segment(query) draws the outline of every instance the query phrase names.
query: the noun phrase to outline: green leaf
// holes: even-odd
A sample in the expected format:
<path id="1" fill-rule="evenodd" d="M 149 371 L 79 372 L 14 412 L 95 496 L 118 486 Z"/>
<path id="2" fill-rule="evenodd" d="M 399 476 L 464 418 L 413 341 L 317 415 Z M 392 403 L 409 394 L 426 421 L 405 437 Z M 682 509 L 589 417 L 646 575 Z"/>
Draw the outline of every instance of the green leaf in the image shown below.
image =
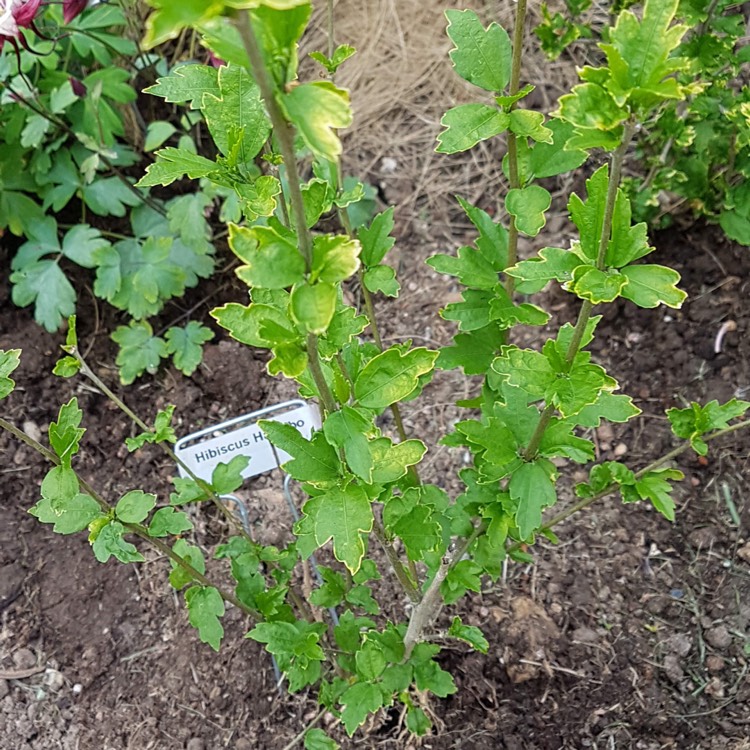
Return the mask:
<path id="1" fill-rule="evenodd" d="M 568 206 L 571 218 L 579 230 L 580 236 L 580 247 L 586 257 L 595 264 L 597 260 L 599 244 L 603 229 L 605 210 L 609 180 L 609 174 L 608 165 L 603 165 L 586 181 L 587 197 L 585 203 L 575 193 L 571 196 Z"/>
<path id="2" fill-rule="evenodd" d="M 474 562 L 470 560 L 461 560 L 451 569 L 442 584 L 440 590 L 446 604 L 453 604 L 469 591 L 480 593 L 482 569 Z M 430 689 L 438 695 L 437 689 L 441 689 L 441 682 L 436 686 L 427 685 L 424 678 L 417 681 L 419 689 Z"/>
<path id="3" fill-rule="evenodd" d="M 359 257 L 360 251 L 360 246 L 359 242 L 343 235 L 319 235 L 314 238 L 311 274 L 311 279 L 334 283 L 342 281 L 353 275 L 358 269 L 360 265 Z"/>
<path id="4" fill-rule="evenodd" d="M 173 326 L 166 333 L 166 351 L 168 355 L 172 355 L 175 367 L 188 377 L 193 374 L 202 360 L 202 345 L 215 337 L 210 329 L 195 321 L 190 321 L 184 328 Z"/>
<path id="5" fill-rule="evenodd" d="M 236 157 L 241 164 L 249 166 L 256 155 L 260 152 L 270 133 L 270 126 L 261 97 L 259 88 L 248 71 L 243 66 L 231 65 L 219 68 L 218 82 L 220 94 L 204 93 L 201 108 L 209 130 L 219 150 L 226 156 L 230 155 L 234 141 L 237 145 Z"/>
<path id="6" fill-rule="evenodd" d="M 406 725 L 409 731 L 413 734 L 420 737 L 426 735 L 432 727 L 431 721 L 423 709 L 415 706 L 409 706 L 407 710 Z"/>
<path id="7" fill-rule="evenodd" d="M 64 320 L 75 312 L 76 292 L 56 262 L 51 260 L 38 260 L 9 275 L 12 286 L 12 301 L 21 308 L 34 303 L 34 319 L 50 333 L 57 331 Z"/>
<path id="8" fill-rule="evenodd" d="M 295 286 L 291 293 L 290 304 L 290 309 L 296 323 L 304 330 L 316 335 L 321 335 L 325 333 L 334 315 L 336 309 L 338 289 L 334 283 L 319 282 L 314 284 L 304 283 Z"/>
<path id="9" fill-rule="evenodd" d="M 19 366 L 21 349 L 12 349 L 10 350 L 0 350 L 0 399 L 7 397 L 13 390 L 15 386 L 15 381 L 8 376 Z"/>
<path id="10" fill-rule="evenodd" d="M 282 340 L 296 340 L 302 337 L 293 330 L 293 325 L 286 315 L 276 308 L 269 305 L 259 304 L 253 304 L 245 306 L 234 303 L 229 303 L 210 312 L 219 325 L 228 330 L 231 336 L 242 343 L 252 346 L 264 348 L 269 348 Z"/>
<path id="11" fill-rule="evenodd" d="M 248 466 L 250 459 L 246 456 L 237 455 L 227 463 L 222 462 L 217 465 L 212 472 L 211 487 L 217 495 L 228 495 L 234 492 L 241 487 L 244 482 L 244 478 L 242 474 Z"/>
<path id="12" fill-rule="evenodd" d="M 496 323 L 492 323 L 487 326 L 467 333 L 461 333 L 455 336 L 453 346 L 442 348 L 435 364 L 438 369 L 453 369 L 460 366 L 466 375 L 484 374 L 490 366 L 500 349 L 507 342 L 504 332 Z"/>
<path id="13" fill-rule="evenodd" d="M 153 537 L 164 537 L 172 535 L 178 535 L 182 533 L 193 529 L 193 525 L 186 513 L 176 510 L 172 507 L 164 507 L 155 512 L 150 522 L 148 529 L 149 535 Z"/>
<path id="14" fill-rule="evenodd" d="M 147 443 L 157 443 L 166 442 L 175 443 L 177 439 L 176 435 L 171 423 L 175 408 L 175 405 L 169 405 L 165 409 L 158 412 L 155 419 L 154 428 L 146 432 L 141 433 L 132 438 L 126 438 L 126 445 L 129 451 L 132 452 L 142 447 Z"/>
<path id="15" fill-rule="evenodd" d="M 145 558 L 140 554 L 134 545 L 124 539 L 125 527 L 119 521 L 111 521 L 101 528 L 91 546 L 98 562 L 105 563 L 113 556 L 122 563 L 144 562 Z"/>
<path id="16" fill-rule="evenodd" d="M 343 451 L 348 465 L 352 472 L 368 484 L 372 482 L 373 460 L 370 451 L 367 435 L 372 429 L 372 421 L 353 408 L 345 405 L 338 411 L 328 415 L 323 426 L 324 433 L 328 442 L 336 448 Z"/>
<path id="17" fill-rule="evenodd" d="M 425 445 L 421 440 L 411 439 L 393 445 L 388 438 L 379 438 L 370 442 L 369 446 L 374 463 L 372 478 L 372 483 L 378 485 L 388 484 L 396 481 L 407 474 L 408 467 L 420 463 L 427 450 Z"/>
<path id="18" fill-rule="evenodd" d="M 299 251 L 293 238 L 282 236 L 272 228 L 263 226 L 245 227 L 230 225 L 229 244 L 235 255 L 247 264 L 237 269 L 237 274 L 247 285 L 270 289 L 284 289 L 303 280 L 305 272 L 305 262 Z"/>
<path id="19" fill-rule="evenodd" d="M 185 598 L 188 609 L 190 624 L 198 630 L 201 641 L 210 645 L 218 653 L 224 632 L 219 618 L 224 615 L 225 609 L 223 600 L 219 592 L 216 588 L 208 586 L 194 586 L 187 590 Z"/>
<path id="20" fill-rule="evenodd" d="M 436 549 L 442 541 L 441 528 L 430 508 L 423 505 L 417 505 L 408 512 L 401 516 L 391 529 L 402 541 L 410 561 L 418 561 L 424 559 L 425 553 Z"/>
<path id="21" fill-rule="evenodd" d="M 151 4 L 155 9 L 146 21 L 146 33 L 143 42 L 145 48 L 149 49 L 169 40 L 177 37 L 183 28 L 197 25 L 216 15 L 220 14 L 223 8 L 223 3 L 219 0 L 189 0 L 176 4 L 170 0 L 152 0 Z"/>
<path id="22" fill-rule="evenodd" d="M 363 536 L 372 530 L 373 516 L 370 502 L 363 488 L 353 485 L 346 487 L 334 487 L 310 499 L 303 508 L 304 518 L 312 532 L 318 547 L 322 546 L 332 539 L 335 558 L 345 564 L 351 573 L 356 573 L 360 566 L 365 552 Z"/>
<path id="23" fill-rule="evenodd" d="M 520 539 L 529 539 L 538 529 L 542 523 L 542 510 L 554 504 L 557 499 L 554 480 L 555 474 L 554 466 L 543 458 L 533 462 L 524 463 L 510 476 L 509 489 L 512 500 L 517 503 L 516 520 L 519 530 Z"/>
<path id="24" fill-rule="evenodd" d="M 681 480 L 684 476 L 682 472 L 674 469 L 663 469 L 655 471 L 651 471 L 636 481 L 635 488 L 639 496 L 644 500 L 649 500 L 657 511 L 670 521 L 675 521 L 675 505 L 671 495 L 672 488 L 668 480 Z"/>
<path id="25" fill-rule="evenodd" d="M 63 467 L 70 468 L 72 457 L 79 451 L 79 443 L 86 429 L 80 427 L 83 413 L 78 406 L 77 398 L 73 397 L 68 403 L 61 406 L 57 422 L 51 422 L 48 433 L 51 447 L 59 458 Z"/>
<path id="26" fill-rule="evenodd" d="M 587 154 L 583 149 L 567 149 L 568 142 L 575 130 L 571 124 L 558 119 L 553 119 L 546 123 L 546 127 L 552 132 L 552 143 L 537 142 L 529 154 L 529 168 L 532 178 L 541 179 L 571 172 L 586 162 Z"/>
<path id="27" fill-rule="evenodd" d="M 660 304 L 679 309 L 688 295 L 676 286 L 680 279 L 680 274 L 673 269 L 658 265 L 644 264 L 624 267 L 620 272 L 627 278 L 627 283 L 621 292 L 622 296 L 630 300 L 640 307 L 653 308 Z"/>
<path id="28" fill-rule="evenodd" d="M 603 389 L 595 403 L 585 406 L 575 417 L 575 421 L 578 425 L 586 427 L 599 427 L 602 418 L 611 422 L 624 423 L 641 413 L 640 409 L 633 404 L 631 397 L 624 395 L 617 395 Z"/>
<path id="29" fill-rule="evenodd" d="M 42 497 L 50 501 L 52 509 L 56 510 L 65 503 L 70 501 L 79 494 L 79 481 L 75 472 L 68 466 L 60 465 L 52 468 L 46 475 L 42 482 L 41 489 Z"/>
<path id="30" fill-rule="evenodd" d="M 503 132 L 508 128 L 509 116 L 494 107 L 479 103 L 471 103 L 457 106 L 447 111 L 441 120 L 441 124 L 444 129 L 438 136 L 438 145 L 436 149 L 438 153 L 452 154 L 468 150 L 481 141 L 491 138 Z"/>
<path id="31" fill-rule="evenodd" d="M 171 122 L 160 120 L 155 120 L 148 124 L 143 147 L 144 151 L 149 152 L 153 151 L 163 144 L 167 140 L 176 132 L 175 126 Z"/>
<path id="32" fill-rule="evenodd" d="M 536 236 L 546 223 L 545 213 L 551 205 L 551 197 L 548 191 L 537 185 L 531 185 L 524 188 L 518 188 L 509 190 L 506 196 L 506 209 L 514 217 L 516 225 L 519 231 L 529 236 Z"/>
<path id="33" fill-rule="evenodd" d="M 479 628 L 474 626 L 467 626 L 462 624 L 460 617 L 455 616 L 448 631 L 448 635 L 463 641 L 471 645 L 474 649 L 483 653 L 487 653 L 489 649 L 489 643 Z"/>
<path id="34" fill-rule="evenodd" d="M 447 33 L 456 47 L 449 53 L 456 73 L 468 82 L 488 91 L 500 92 L 508 85 L 510 78 L 512 47 L 507 32 L 495 22 L 484 28 L 477 14 L 471 10 L 447 10 L 445 14 L 448 21 Z"/>
<path id="35" fill-rule="evenodd" d="M 282 466 L 291 476 L 299 481 L 307 482 L 322 483 L 333 481 L 340 477 L 340 462 L 335 450 L 327 441 L 322 432 L 315 433 L 310 441 L 306 440 L 293 426 L 277 422 L 262 420 L 259 425 L 270 442 L 294 458 Z"/>
<path id="36" fill-rule="evenodd" d="M 595 83 L 585 83 L 574 86 L 570 94 L 563 95 L 559 100 L 560 108 L 553 115 L 557 116 L 574 126 L 578 137 L 571 138 L 569 145 L 576 149 L 590 148 L 598 145 L 611 148 L 619 145 L 619 141 L 621 124 L 628 119 L 628 111 L 620 107 L 606 89 Z"/>
<path id="37" fill-rule="evenodd" d="M 104 517 L 101 507 L 93 498 L 86 494 L 78 493 L 60 502 L 53 508 L 51 501 L 47 497 L 41 500 L 29 510 L 30 514 L 36 517 L 43 523 L 54 523 L 53 529 L 55 533 L 66 534 L 76 533 L 83 530 L 95 519 Z"/>
<path id="38" fill-rule="evenodd" d="M 439 697 L 445 697 L 456 692 L 456 687 L 450 674 L 440 668 L 433 658 L 441 649 L 435 645 L 422 642 L 414 648 L 410 661 L 413 665 L 416 686 L 420 690 L 428 690 Z M 470 561 L 464 560 L 457 564 L 454 569 L 462 567 L 466 570 L 470 566 L 477 568 Z"/>
<path id="39" fill-rule="evenodd" d="M 387 661 L 381 647 L 374 641 L 366 640 L 362 647 L 357 651 L 355 656 L 356 670 L 358 678 L 372 682 L 377 679 L 383 672 L 387 664 Z"/>
<path id="40" fill-rule="evenodd" d="M 390 208 L 374 217 L 368 227 L 360 227 L 357 234 L 361 247 L 360 259 L 367 268 L 379 265 L 395 243 L 395 239 L 391 235 L 394 228 L 394 207 Z"/>
<path id="41" fill-rule="evenodd" d="M 188 63 L 176 67 L 171 70 L 168 76 L 157 78 L 157 83 L 144 89 L 144 93 L 147 93 L 164 98 L 165 102 L 176 103 L 189 103 L 191 109 L 200 109 L 204 93 L 210 93 L 218 98 L 220 94 L 218 79 L 218 70 L 210 66 Z"/>
<path id="42" fill-rule="evenodd" d="M 197 179 L 208 176 L 217 170 L 217 164 L 211 160 L 181 148 L 168 147 L 155 152 L 156 162 L 147 166 L 145 175 L 136 183 L 136 187 L 151 187 L 159 185 L 166 186 L 182 178 L 186 175 L 191 179 Z"/>
<path id="43" fill-rule="evenodd" d="M 172 550 L 201 574 L 205 573 L 206 566 L 203 554 L 199 548 L 190 544 L 183 539 L 178 539 L 173 546 Z M 193 581 L 193 575 L 178 563 L 173 560 L 169 560 L 172 567 L 169 577 L 169 582 L 172 587 L 178 590 L 182 589 L 189 583 Z"/>
<path id="44" fill-rule="evenodd" d="M 623 274 L 612 271 L 603 271 L 593 266 L 582 265 L 575 269 L 570 289 L 580 298 L 596 304 L 614 301 L 622 292 L 628 281 Z"/>
<path id="45" fill-rule="evenodd" d="M 349 126 L 353 122 L 348 93 L 329 82 L 319 81 L 299 85 L 283 96 L 281 101 L 289 118 L 312 153 L 318 158 L 336 162 L 341 152 L 341 144 L 336 131 Z"/>
<path id="46" fill-rule="evenodd" d="M 613 216 L 611 235 L 607 248 L 605 258 L 605 264 L 619 269 L 655 250 L 648 244 L 647 225 L 643 222 L 632 226 L 632 213 L 630 199 L 618 188 Z"/>
<path id="47" fill-rule="evenodd" d="M 750 402 L 733 399 L 721 405 L 716 399 L 703 406 L 695 402 L 685 409 L 672 408 L 666 411 L 673 433 L 680 438 L 690 440 L 692 447 L 701 455 L 706 455 L 708 447 L 702 437 L 712 431 L 727 428 L 731 420 L 741 416 L 750 408 Z"/>
<path id="48" fill-rule="evenodd" d="M 305 734 L 304 745 L 305 750 L 339 750 L 341 746 L 323 732 L 325 731 L 317 728 L 307 730 Z"/>
<path id="49" fill-rule="evenodd" d="M 377 409 L 384 408 L 409 396 L 417 387 L 422 376 L 432 372 L 438 353 L 422 348 L 413 349 L 404 354 L 397 348 L 393 347 L 374 357 L 359 373 L 355 381 L 355 396 L 361 406 Z"/>
<path id="50" fill-rule="evenodd" d="M 552 145 L 553 143 L 553 131 L 544 125 L 544 116 L 542 113 L 530 110 L 516 109 L 510 113 L 509 129 L 519 137 L 527 137 L 537 141 Z"/>
<path id="51" fill-rule="evenodd" d="M 156 496 L 139 490 L 133 490 L 121 497 L 115 508 L 115 513 L 118 519 L 124 523 L 132 523 L 137 524 L 142 522 L 156 505 Z"/>
<path id="52" fill-rule="evenodd" d="M 116 362 L 120 370 L 120 380 L 123 385 L 128 385 L 145 372 L 153 374 L 157 371 L 161 360 L 168 355 L 166 342 L 161 338 L 153 335 L 153 330 L 147 322 L 131 321 L 129 326 L 119 326 L 110 337 L 120 346 Z"/>
<path id="53" fill-rule="evenodd" d="M 383 695 L 378 686 L 369 682 L 358 682 L 347 689 L 341 697 L 340 701 L 344 708 L 341 714 L 342 720 L 347 733 L 351 737 L 356 729 L 364 723 L 368 715 L 378 710 L 383 704 Z"/>
<path id="54" fill-rule="evenodd" d="M 397 297 L 400 289 L 400 285 L 396 278 L 396 271 L 390 266 L 385 264 L 381 264 L 367 269 L 363 276 L 363 282 L 366 288 L 372 293 L 376 293 L 380 292 L 390 297 Z"/>

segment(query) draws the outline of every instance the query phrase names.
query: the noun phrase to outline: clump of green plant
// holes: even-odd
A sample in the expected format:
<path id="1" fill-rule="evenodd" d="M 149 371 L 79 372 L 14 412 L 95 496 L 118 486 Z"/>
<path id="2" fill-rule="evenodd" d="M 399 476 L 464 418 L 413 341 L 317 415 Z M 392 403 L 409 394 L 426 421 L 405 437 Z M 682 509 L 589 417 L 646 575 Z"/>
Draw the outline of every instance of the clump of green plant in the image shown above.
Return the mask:
<path id="1" fill-rule="evenodd" d="M 190 132 L 196 120 L 189 113 L 179 116 L 179 127 L 167 121 L 143 122 L 136 104 L 135 77 L 152 67 L 166 72 L 167 64 L 155 55 L 144 55 L 126 33 L 132 20 L 128 5 L 102 4 L 84 11 L 85 3 L 42 6 L 32 2 L 37 14 L 29 31 L 5 47 L 1 59 L 0 144 L 0 228 L 25 239 L 11 261 L 12 300 L 19 306 L 33 305 L 36 322 L 54 333 L 76 309 L 76 292 L 66 268 L 91 269 L 94 294 L 128 315 L 133 322 L 117 329 L 113 337 L 122 349 L 118 361 L 123 383 L 129 383 L 146 371 L 154 372 L 161 358 L 172 355 L 175 366 L 189 375 L 200 361 L 200 344 L 214 334 L 197 322 L 169 327 L 164 338 L 151 335 L 148 319 L 158 314 L 166 303 L 214 272 L 214 249 L 206 213 L 213 199 L 201 191 L 162 200 L 135 186 L 127 171 L 172 137 L 193 152 L 197 149 Z M 129 219 L 129 227 L 119 232 L 111 231 L 112 219 Z"/>
<path id="2" fill-rule="evenodd" d="M 673 23 L 678 0 L 647 1 L 641 20 L 626 9 L 608 33 L 604 64 L 581 70 L 581 83 L 561 98 L 552 116 L 522 107 L 532 85 L 521 86 L 521 43 L 527 3 L 518 1 L 513 39 L 495 22 L 486 27 L 472 10 L 451 10 L 446 13 L 454 71 L 477 88 L 481 100 L 453 108 L 444 115 L 437 151 L 453 154 L 504 133 L 506 140 L 507 216 L 498 221 L 463 199 L 461 205 L 478 232 L 475 241 L 452 255 L 436 255 L 428 263 L 463 284 L 463 300 L 448 305 L 441 315 L 459 326 L 453 345 L 436 352 L 407 342 L 385 347 L 377 329 L 372 294 L 398 295 L 394 269 L 384 262 L 393 244 L 394 211 L 390 208 L 354 232 L 345 209 L 359 189 L 343 190 L 338 131 L 352 123 L 348 94 L 332 80 L 297 81 L 297 46 L 311 15 L 305 0 L 221 0 L 199 8 L 154 0 L 146 41 L 154 45 L 192 26 L 224 64 L 215 75 L 200 67 L 175 70 L 160 80 L 152 93 L 203 108 L 214 108 L 222 126 L 213 161 L 172 146 L 159 151 L 141 184 L 163 184 L 186 174 L 234 193 L 241 215 L 229 227 L 229 245 L 242 263 L 235 273 L 249 287 L 250 303 L 229 303 L 212 311 L 216 321 L 241 343 L 272 351 L 268 371 L 297 381 L 301 394 L 320 403 L 323 426 L 307 439 L 288 423 L 260 422 L 267 440 L 293 457 L 283 466 L 307 495 L 291 542 L 282 549 L 260 545 L 240 527 L 214 554 L 231 568 L 234 590 L 214 583 L 204 552 L 185 538 L 192 525 L 182 505 L 210 501 L 231 517 L 219 498 L 241 486 L 246 456 L 218 466 L 209 483 L 193 475 L 178 480 L 167 503 L 136 488 L 110 503 L 76 475 L 73 460 L 81 444 L 83 416 L 74 398 L 63 406 L 49 430 L 50 452 L 2 418 L 0 425 L 47 456 L 53 463 L 32 513 L 62 534 L 88 529 L 96 559 L 143 560 L 138 544 L 154 546 L 172 561 L 171 586 L 184 591 L 189 618 L 202 640 L 219 649 L 226 601 L 241 609 L 252 626 L 247 635 L 275 656 L 291 691 L 316 690 L 321 709 L 337 716 L 350 736 L 381 707 L 400 706 L 410 731 L 421 736 L 431 731 L 427 697 L 455 693 L 455 682 L 437 660 L 446 637 L 485 652 L 490 646 L 480 629 L 440 612 L 500 573 L 505 560 L 532 561 L 531 547 L 540 536 L 555 540 L 553 529 L 561 520 L 614 492 L 625 502 L 649 502 L 669 520 L 675 517 L 672 483 L 683 475 L 664 463 L 692 447 L 703 454 L 709 441 L 750 425 L 738 421 L 750 404 L 735 400 L 667 412 L 679 446 L 638 471 L 618 462 L 598 463 L 586 431 L 606 421 L 625 423 L 640 411 L 588 352 L 600 319 L 596 307 L 622 297 L 643 308 L 679 307 L 685 299 L 675 270 L 641 262 L 652 250 L 644 223 L 633 223 L 631 203 L 621 186 L 623 163 L 636 131 L 664 102 L 690 95 L 675 76 L 687 63 L 675 55 L 687 28 Z M 404 431 L 400 404 L 418 398 L 438 367 L 482 376 L 482 388 L 466 403 L 467 414 L 441 442 L 468 452 L 472 463 L 458 472 L 464 491 L 451 498 L 440 481 L 424 482 L 419 469 L 429 447 Z M 569 247 L 548 246 L 530 259 L 517 258 L 519 235 L 536 236 L 543 230 L 551 196 L 537 180 L 578 169 L 594 151 L 606 162 L 588 178 L 584 195 L 572 194 L 567 205 L 578 234 Z M 543 326 L 551 316 L 539 306 L 518 299 L 555 281 L 581 301 L 578 316 L 533 350 L 511 345 L 508 332 L 520 325 Z M 143 431 L 128 446 L 158 443 L 172 456 L 171 409 L 159 414 L 151 427 L 138 419 L 86 365 L 71 324 L 57 371 L 68 376 L 80 371 L 124 409 Z M 576 486 L 577 503 L 555 514 L 562 463 L 589 465 L 589 480 Z M 319 548 L 330 550 L 333 562 L 322 568 L 323 582 L 307 599 L 298 588 L 299 568 Z M 383 575 L 390 575 L 409 606 L 395 622 L 381 613 Z M 0 397 L 10 394 L 19 351 L 0 353 Z M 297 739 L 310 749 L 339 747 L 312 723 Z M 342 232 L 317 231 L 318 219 L 327 211 L 338 210 Z M 363 310 L 345 301 L 343 287 L 355 278 L 362 287 Z M 387 410 L 394 416 L 395 435 L 379 427 Z M 269 169 L 262 175 L 251 165 L 262 150 Z M 328 607 L 339 607 L 338 624 L 325 614 Z M 300 165 L 310 164 L 312 177 L 303 179 Z"/>
<path id="3" fill-rule="evenodd" d="M 674 79 L 683 87 L 684 96 L 674 96 L 661 103 L 641 124 L 635 143 L 640 164 L 639 173 L 628 177 L 622 184 L 632 201 L 635 216 L 660 229 L 669 225 L 680 207 L 719 224 L 729 239 L 750 246 L 750 189 L 747 181 L 750 174 L 750 89 L 742 72 L 750 58 L 750 48 L 744 43 L 746 20 L 740 5 L 732 0 L 681 0 L 676 14 L 688 27 L 675 54 L 683 61 Z M 579 37 L 602 40 L 599 46 L 605 51 L 611 31 L 590 21 L 591 2 L 567 2 L 568 16 L 543 10 L 543 22 L 535 29 L 549 57 L 557 57 Z M 611 2 L 610 13 L 617 13 L 622 3 Z"/>

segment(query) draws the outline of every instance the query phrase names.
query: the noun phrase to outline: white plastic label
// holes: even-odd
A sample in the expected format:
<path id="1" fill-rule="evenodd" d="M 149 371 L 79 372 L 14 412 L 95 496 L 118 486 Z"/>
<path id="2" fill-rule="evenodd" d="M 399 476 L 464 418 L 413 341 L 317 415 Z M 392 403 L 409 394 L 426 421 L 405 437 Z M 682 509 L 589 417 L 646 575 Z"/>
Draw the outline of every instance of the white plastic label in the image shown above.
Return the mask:
<path id="1" fill-rule="evenodd" d="M 276 413 L 273 407 L 258 414 L 255 421 L 219 435 L 217 433 L 245 420 L 254 418 L 255 414 L 233 420 L 181 439 L 176 446 L 176 455 L 200 478 L 209 482 L 214 468 L 220 463 L 227 463 L 238 455 L 246 456 L 251 460 L 242 475 L 246 479 L 274 469 L 279 465 L 291 459 L 290 455 L 278 449 L 274 449 L 257 424 L 257 419 L 266 419 L 289 424 L 297 428 L 303 436 L 309 439 L 313 429 L 320 427 L 320 421 L 316 410 L 309 405 L 305 404 L 288 411 Z M 185 470 L 178 465 L 180 476 L 187 476 Z M 204 434 L 207 439 L 201 440 Z M 292 404 L 302 403 L 298 401 Z M 283 408 L 283 404 L 277 408 Z"/>

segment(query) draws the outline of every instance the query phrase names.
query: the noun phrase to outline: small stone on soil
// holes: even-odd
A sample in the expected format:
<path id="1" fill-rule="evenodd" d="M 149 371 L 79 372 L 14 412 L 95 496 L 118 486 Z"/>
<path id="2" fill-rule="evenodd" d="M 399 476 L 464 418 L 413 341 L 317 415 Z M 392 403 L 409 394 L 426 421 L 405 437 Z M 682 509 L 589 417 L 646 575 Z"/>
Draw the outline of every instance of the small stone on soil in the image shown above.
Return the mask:
<path id="1" fill-rule="evenodd" d="M 747 543 L 737 551 L 737 555 L 745 562 L 750 563 L 750 542 Z"/>
<path id="2" fill-rule="evenodd" d="M 706 658 L 706 667 L 709 672 L 719 672 L 724 669 L 725 665 L 725 661 L 720 656 L 712 655 Z"/>
<path id="3" fill-rule="evenodd" d="M 705 638 L 708 643 L 715 648 L 722 649 L 726 649 L 731 645 L 732 639 L 731 635 L 725 626 L 720 625 L 706 631 L 704 635 Z"/>
<path id="4" fill-rule="evenodd" d="M 189 740 L 186 747 L 186 750 L 205 750 L 205 744 L 203 739 L 199 738 L 194 738 Z"/>
<path id="5" fill-rule="evenodd" d="M 667 642 L 667 646 L 671 652 L 683 658 L 690 652 L 693 644 L 693 639 L 688 635 L 681 632 L 670 637 Z"/>
<path id="6" fill-rule="evenodd" d="M 13 655 L 13 663 L 19 670 L 28 669 L 36 666 L 37 661 L 33 652 L 27 648 L 23 648 L 16 651 Z"/>
<path id="7" fill-rule="evenodd" d="M 0 679 L 0 700 L 9 694 L 9 686 L 7 680 Z"/>
<path id="8" fill-rule="evenodd" d="M 667 676 L 673 683 L 677 684 L 681 682 L 684 676 L 684 673 L 681 666 L 679 658 L 674 654 L 669 654 L 665 657 L 663 665 L 664 669 Z"/>

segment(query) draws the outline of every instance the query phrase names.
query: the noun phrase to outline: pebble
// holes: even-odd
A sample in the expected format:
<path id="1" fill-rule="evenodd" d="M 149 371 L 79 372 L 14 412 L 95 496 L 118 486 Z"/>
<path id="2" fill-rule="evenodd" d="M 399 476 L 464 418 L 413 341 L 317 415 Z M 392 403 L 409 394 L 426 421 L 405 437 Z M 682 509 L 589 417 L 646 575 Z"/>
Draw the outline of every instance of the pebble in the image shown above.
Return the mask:
<path id="1" fill-rule="evenodd" d="M 42 434 L 41 430 L 37 424 L 30 420 L 28 420 L 23 422 L 22 428 L 24 433 L 33 440 L 40 442 L 42 438 Z"/>
<path id="2" fill-rule="evenodd" d="M 628 447 L 625 443 L 621 442 L 616 445 L 613 452 L 615 457 L 621 457 L 625 455 L 628 451 Z"/>
<path id="3" fill-rule="evenodd" d="M 201 738 L 193 738 L 187 742 L 186 750 L 205 750 L 205 741 Z"/>
<path id="4" fill-rule="evenodd" d="M 0 679 L 0 701 L 9 694 L 9 686 L 7 680 L 3 679 Z"/>
<path id="5" fill-rule="evenodd" d="M 48 686 L 53 691 L 57 692 L 64 686 L 64 677 L 62 673 L 54 669 L 46 669 L 44 677 L 44 684 Z"/>
<path id="6" fill-rule="evenodd" d="M 596 643 L 599 639 L 599 635 L 592 628 L 580 627 L 573 631 L 572 636 L 572 640 L 582 643 Z"/>
<path id="7" fill-rule="evenodd" d="M 739 556 L 745 563 L 750 563 L 750 541 L 746 544 L 737 551 L 738 558 Z"/>
<path id="8" fill-rule="evenodd" d="M 667 642 L 667 646 L 671 652 L 683 658 L 689 654 L 693 644 L 693 640 L 689 635 L 682 633 L 677 633 L 670 637 Z"/>
<path id="9" fill-rule="evenodd" d="M 708 671 L 713 673 L 722 671 L 725 666 L 725 661 L 721 657 L 714 655 L 709 655 L 706 660 L 706 667 Z"/>
<path id="10" fill-rule="evenodd" d="M 673 683 L 677 684 L 681 682 L 684 676 L 684 673 L 680 664 L 679 658 L 674 654 L 669 654 L 664 658 L 663 667 L 667 676 Z"/>
<path id="11" fill-rule="evenodd" d="M 726 649 L 731 645 L 732 639 L 731 635 L 725 626 L 719 625 L 706 631 L 704 635 L 706 641 L 715 648 L 722 649 Z"/>
<path id="12" fill-rule="evenodd" d="M 29 648 L 22 648 L 13 653 L 13 663 L 19 670 L 28 669 L 36 666 L 37 662 L 35 655 Z"/>

